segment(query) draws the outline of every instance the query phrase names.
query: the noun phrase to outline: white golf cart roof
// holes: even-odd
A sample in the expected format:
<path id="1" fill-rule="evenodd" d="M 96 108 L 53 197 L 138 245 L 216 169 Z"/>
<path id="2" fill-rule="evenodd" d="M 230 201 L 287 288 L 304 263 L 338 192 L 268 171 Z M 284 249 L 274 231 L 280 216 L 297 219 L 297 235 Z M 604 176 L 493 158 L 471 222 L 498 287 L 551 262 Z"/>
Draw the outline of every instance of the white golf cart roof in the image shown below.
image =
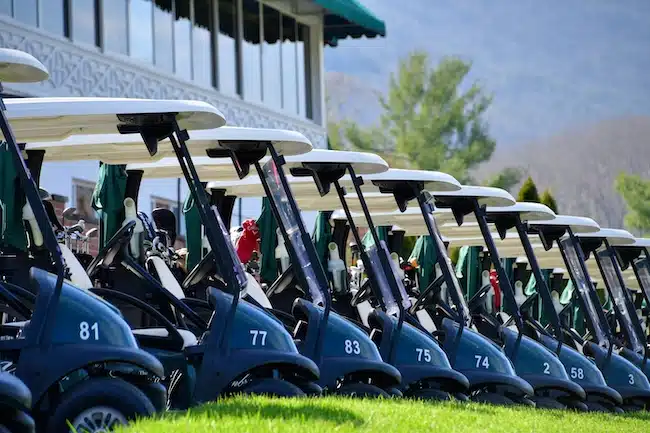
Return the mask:
<path id="1" fill-rule="evenodd" d="M 503 189 L 490 187 L 466 185 L 462 185 L 462 189 L 455 191 L 448 191 L 433 194 L 436 196 L 445 197 L 472 197 L 477 198 L 480 205 L 484 205 L 490 207 L 505 207 L 514 205 L 516 201 L 512 195 Z"/>
<path id="2" fill-rule="evenodd" d="M 357 174 L 382 172 L 388 170 L 388 164 L 379 156 L 372 153 L 315 149 L 305 154 L 285 157 L 286 164 L 285 168 L 298 168 L 304 163 L 350 163 Z M 321 197 L 312 176 L 297 177 L 287 174 L 287 179 L 294 197 L 302 210 L 334 210 L 342 207 L 337 193 L 333 190 L 325 196 Z M 251 175 L 244 179 L 227 180 L 208 182 L 208 188 L 225 190 L 226 194 L 241 197 L 262 197 L 266 195 L 262 184 L 257 175 Z M 375 203 L 382 203 L 396 208 L 395 200 L 392 195 L 376 193 L 370 198 Z M 353 192 L 348 194 L 350 207 L 354 209 L 360 209 L 360 204 Z"/>
<path id="3" fill-rule="evenodd" d="M 4 48 L 0 48 L 0 82 L 15 83 L 30 83 L 43 81 L 49 79 L 49 72 L 45 66 L 33 56 L 25 52 L 17 50 Z"/>
<path id="4" fill-rule="evenodd" d="M 311 152 L 312 145 L 308 138 L 299 132 L 273 129 L 230 127 L 226 126 L 221 128 L 195 131 L 191 131 L 188 146 L 196 169 L 200 179 L 205 180 L 222 180 L 227 181 L 240 180 L 230 158 L 213 158 L 206 156 L 206 151 L 210 149 L 221 148 L 220 141 L 236 141 L 241 145 L 249 141 L 251 149 L 256 149 L 261 143 L 272 142 L 277 152 L 284 155 L 293 155 Z M 127 165 L 127 170 L 143 170 L 143 178 L 161 179 L 166 178 L 180 178 L 184 176 L 176 157 L 168 156 L 157 161 L 151 161 L 151 157 L 145 162 L 136 162 Z"/>
<path id="5" fill-rule="evenodd" d="M 529 225 L 534 226 L 545 226 L 568 227 L 574 232 L 574 234 L 595 232 L 600 230 L 600 226 L 592 219 L 587 217 L 572 216 L 566 215 L 556 215 L 554 219 L 537 221 L 530 221 Z"/>
<path id="6" fill-rule="evenodd" d="M 391 168 L 387 171 L 380 173 L 364 176 L 365 183 L 362 187 L 362 191 L 367 192 L 378 192 L 379 190 L 376 186 L 372 184 L 372 181 L 411 181 L 422 182 L 425 190 L 431 191 L 433 193 L 447 191 L 457 191 L 461 189 L 461 184 L 451 175 L 441 172 L 435 171 L 415 170 Z M 346 178 L 342 179 L 342 183 L 349 184 L 352 182 L 348 175 Z"/>
<path id="7" fill-rule="evenodd" d="M 126 163 L 132 147 L 136 155 L 143 154 L 149 159 L 149 154 L 139 134 L 122 135 L 118 133 L 118 125 L 125 124 L 118 116 L 136 114 L 176 113 L 180 127 L 188 129 L 204 129 L 222 126 L 225 122 L 223 115 L 212 105 L 198 101 L 129 99 L 125 98 L 13 98 L 4 100 L 6 107 L 6 114 L 18 143 L 26 143 L 26 150 L 46 149 L 46 160 L 73 161 L 77 160 L 100 159 L 115 163 L 112 158 L 119 158 L 121 163 Z M 96 137 L 97 134 L 107 134 L 117 139 L 107 142 L 107 137 Z"/>
<path id="8" fill-rule="evenodd" d="M 605 239 L 609 242 L 614 243 L 619 246 L 624 245 L 632 245 L 635 243 L 636 239 L 631 233 L 625 230 L 619 229 L 606 228 L 602 228 L 599 230 L 594 232 L 584 233 L 580 233 L 576 235 L 582 238 L 590 238 Z"/>
<path id="9" fill-rule="evenodd" d="M 609 242 L 614 246 L 629 246 L 641 248 L 650 248 L 650 238 L 635 238 L 635 240 L 633 244 L 628 244 L 626 243 L 622 245 L 620 245 L 615 242 Z"/>

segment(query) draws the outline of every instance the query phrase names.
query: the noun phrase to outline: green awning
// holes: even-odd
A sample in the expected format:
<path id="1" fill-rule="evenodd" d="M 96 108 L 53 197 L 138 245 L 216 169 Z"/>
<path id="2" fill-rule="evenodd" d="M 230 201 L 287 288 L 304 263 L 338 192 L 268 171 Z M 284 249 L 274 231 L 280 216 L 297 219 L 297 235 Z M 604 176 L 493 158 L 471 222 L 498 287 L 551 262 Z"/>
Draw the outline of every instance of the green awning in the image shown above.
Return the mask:
<path id="1" fill-rule="evenodd" d="M 26 199 L 21 186 L 18 174 L 13 163 L 13 157 L 5 142 L 0 142 L 0 205 L 2 208 L 2 218 L 0 230 L 0 246 L 16 248 L 22 251 L 27 251 L 27 238 L 24 224 L 22 216 L 23 207 L 26 203 Z"/>
<path id="2" fill-rule="evenodd" d="M 384 22 L 378 18 L 370 11 L 356 0 L 314 0 L 316 4 L 325 9 L 324 22 L 324 39 L 325 43 L 332 46 L 336 46 L 339 39 L 343 39 L 349 36 L 353 38 L 359 38 L 363 36 L 370 38 L 386 35 L 386 27 Z"/>

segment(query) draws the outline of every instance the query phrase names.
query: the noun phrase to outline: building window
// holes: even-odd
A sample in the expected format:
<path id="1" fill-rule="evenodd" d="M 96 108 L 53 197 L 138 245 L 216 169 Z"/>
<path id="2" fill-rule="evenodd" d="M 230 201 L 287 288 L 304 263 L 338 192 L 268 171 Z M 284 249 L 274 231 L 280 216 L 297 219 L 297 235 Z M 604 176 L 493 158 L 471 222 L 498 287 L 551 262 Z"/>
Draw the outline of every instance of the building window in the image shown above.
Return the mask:
<path id="1" fill-rule="evenodd" d="M 127 17 L 128 11 L 128 0 L 111 0 L 110 3 L 106 1 L 103 2 L 103 47 L 105 51 L 127 55 L 128 53 L 128 39 L 126 36 L 128 33 L 127 26 L 128 21 Z"/>
<path id="2" fill-rule="evenodd" d="M 214 86 L 213 77 L 213 33 L 214 29 L 213 18 L 213 7 L 211 0 L 194 0 L 194 21 L 192 38 L 193 60 L 193 69 L 194 81 L 206 86 Z"/>
<path id="3" fill-rule="evenodd" d="M 282 107 L 282 87 L 281 40 L 282 36 L 281 29 L 281 23 L 282 21 L 280 12 L 266 5 L 263 5 L 262 15 L 263 19 L 263 27 L 264 37 L 262 47 L 262 66 L 263 88 L 263 99 L 266 106 L 279 109 Z"/>
<path id="4" fill-rule="evenodd" d="M 297 24 L 294 18 L 285 15 L 282 18 L 282 35 L 283 39 L 282 48 L 282 72 L 283 94 L 283 106 L 284 110 L 294 115 L 298 114 L 298 105 L 297 54 Z"/>
<path id="5" fill-rule="evenodd" d="M 73 205 L 77 210 L 77 212 L 84 221 L 90 223 L 97 224 L 98 220 L 96 212 L 92 207 L 92 198 L 95 187 L 95 182 L 72 178 L 73 190 Z"/>
<path id="6" fill-rule="evenodd" d="M 156 66 L 167 72 L 174 72 L 174 57 L 172 48 L 174 44 L 173 37 L 173 22 L 174 24 L 173 4 L 173 0 L 155 0 L 154 5 L 154 49 L 155 53 L 154 57 Z"/>
<path id="7" fill-rule="evenodd" d="M 20 0 L 14 1 L 14 5 L 13 14 L 15 19 L 29 25 L 36 27 L 38 24 L 38 9 L 37 0 Z"/>
<path id="8" fill-rule="evenodd" d="M 221 92 L 225 94 L 234 95 L 238 93 L 237 84 L 237 72 L 238 66 L 237 57 L 238 25 L 238 10 L 236 0 L 218 0 L 218 20 L 219 28 L 217 54 L 218 76 L 218 87 Z"/>
<path id="9" fill-rule="evenodd" d="M 13 16 L 13 13 L 12 0 L 0 0 L 0 14 L 9 16 Z"/>
<path id="10" fill-rule="evenodd" d="M 255 0 L 242 0 L 243 26 L 242 61 L 243 95 L 246 100 L 254 102 L 262 102 L 262 96 L 261 74 L 260 25 L 260 4 Z"/>
<path id="11" fill-rule="evenodd" d="M 310 51 L 309 26 L 297 22 L 297 52 L 297 62 L 298 110 L 298 114 L 302 117 L 313 119 L 311 84 L 311 69 L 310 65 L 311 59 Z"/>
<path id="12" fill-rule="evenodd" d="M 178 202 L 174 200 L 156 196 L 151 196 L 151 207 L 152 211 L 158 208 L 162 208 L 171 210 L 177 217 L 177 219 L 180 214 L 180 221 L 177 220 L 178 235 L 185 236 L 186 231 L 185 228 L 185 219 L 184 215 L 182 211 L 182 203 L 181 206 L 181 211 L 179 212 Z"/>
<path id="13" fill-rule="evenodd" d="M 48 32 L 53 33 L 59 36 L 68 36 L 68 29 L 66 0 L 40 0 L 40 6 L 39 25 Z"/>
<path id="14" fill-rule="evenodd" d="M 97 4 L 98 0 L 70 0 L 72 7 L 72 37 L 75 42 L 80 42 L 92 45 L 99 46 L 99 33 L 97 24 L 98 6 Z"/>
<path id="15" fill-rule="evenodd" d="M 133 58 L 146 63 L 153 64 L 153 3 L 149 0 L 130 0 L 129 3 L 129 55 Z"/>
<path id="16" fill-rule="evenodd" d="M 191 34 L 192 28 L 190 5 L 190 0 L 175 0 L 174 44 L 175 70 L 177 75 L 187 80 L 192 80 Z"/>

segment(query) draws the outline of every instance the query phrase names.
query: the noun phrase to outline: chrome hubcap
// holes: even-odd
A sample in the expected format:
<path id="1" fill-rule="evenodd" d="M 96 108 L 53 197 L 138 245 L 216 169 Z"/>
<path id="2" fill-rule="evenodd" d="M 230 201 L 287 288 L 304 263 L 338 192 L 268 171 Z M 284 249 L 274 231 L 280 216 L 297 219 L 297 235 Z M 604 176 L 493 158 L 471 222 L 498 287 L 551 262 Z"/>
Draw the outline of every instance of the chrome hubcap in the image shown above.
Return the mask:
<path id="1" fill-rule="evenodd" d="M 120 425 L 125 425 L 127 422 L 125 417 L 121 412 L 114 408 L 103 406 L 98 406 L 87 409 L 78 415 L 71 424 L 74 429 L 70 432 L 85 433 L 107 433 Z"/>

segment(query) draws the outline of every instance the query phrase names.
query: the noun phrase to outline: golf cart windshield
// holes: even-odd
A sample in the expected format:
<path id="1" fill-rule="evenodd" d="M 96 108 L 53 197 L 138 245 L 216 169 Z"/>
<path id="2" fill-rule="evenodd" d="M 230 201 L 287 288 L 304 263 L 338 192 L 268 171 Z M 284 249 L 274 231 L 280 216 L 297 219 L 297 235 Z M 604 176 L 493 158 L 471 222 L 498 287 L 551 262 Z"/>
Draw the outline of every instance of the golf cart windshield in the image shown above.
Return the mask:
<path id="1" fill-rule="evenodd" d="M 470 311 L 465 299 L 461 288 L 454 272 L 452 262 L 448 255 L 435 219 L 431 212 L 422 212 L 423 216 L 429 222 L 429 226 L 433 229 L 434 233 L 429 233 L 437 244 L 441 256 L 437 262 L 440 266 L 443 274 L 447 274 L 448 278 L 445 278 L 444 287 L 451 298 L 463 320 L 470 320 Z M 447 280 L 450 280 L 453 287 L 447 287 Z"/>
<path id="2" fill-rule="evenodd" d="M 607 286 L 611 292 L 614 303 L 618 310 L 619 314 L 618 318 L 625 330 L 629 340 L 630 348 L 637 352 L 643 352 L 644 346 L 638 334 L 629 314 L 636 314 L 636 311 L 629 312 L 624 291 L 625 289 L 621 286 L 616 267 L 619 265 L 614 262 L 612 255 L 607 249 L 602 249 L 596 253 L 596 257 Z"/>
<path id="3" fill-rule="evenodd" d="M 324 298 L 321 290 L 318 285 L 318 280 L 308 254 L 300 229 L 298 219 L 302 217 L 294 213 L 289 202 L 289 197 L 283 187 L 278 172 L 278 168 L 273 158 L 262 166 L 262 172 L 270 192 L 269 199 L 272 200 L 278 211 L 281 222 L 285 229 L 290 242 L 295 252 L 295 263 L 303 274 L 309 292 L 313 303 L 317 305 L 324 305 Z"/>
<path id="4" fill-rule="evenodd" d="M 247 284 L 247 279 L 244 268 L 233 246 L 232 242 L 224 242 L 227 246 L 227 252 L 230 257 L 230 261 L 240 289 L 241 290 L 245 288 Z M 224 224 L 219 212 L 216 206 L 211 206 L 212 213 L 217 221 L 224 239 L 230 239 L 230 235 Z M 217 266 L 221 266 L 221 264 L 217 260 Z M 220 272 L 218 272 L 222 275 L 226 274 L 221 271 Z"/>
<path id="5" fill-rule="evenodd" d="M 596 306 L 591 295 L 595 290 L 588 276 L 583 269 L 576 245 L 572 237 L 559 240 L 559 245 L 565 259 L 565 263 L 572 279 L 574 286 L 578 289 L 578 293 L 586 310 L 587 315 L 592 326 L 592 331 L 598 343 L 609 344 L 606 331 L 603 324 L 599 319 L 598 309 L 601 306 Z"/>
<path id="6" fill-rule="evenodd" d="M 647 302 L 650 304 L 650 265 L 647 256 L 642 258 L 636 259 L 633 264 L 639 283 L 641 289 Z"/>

